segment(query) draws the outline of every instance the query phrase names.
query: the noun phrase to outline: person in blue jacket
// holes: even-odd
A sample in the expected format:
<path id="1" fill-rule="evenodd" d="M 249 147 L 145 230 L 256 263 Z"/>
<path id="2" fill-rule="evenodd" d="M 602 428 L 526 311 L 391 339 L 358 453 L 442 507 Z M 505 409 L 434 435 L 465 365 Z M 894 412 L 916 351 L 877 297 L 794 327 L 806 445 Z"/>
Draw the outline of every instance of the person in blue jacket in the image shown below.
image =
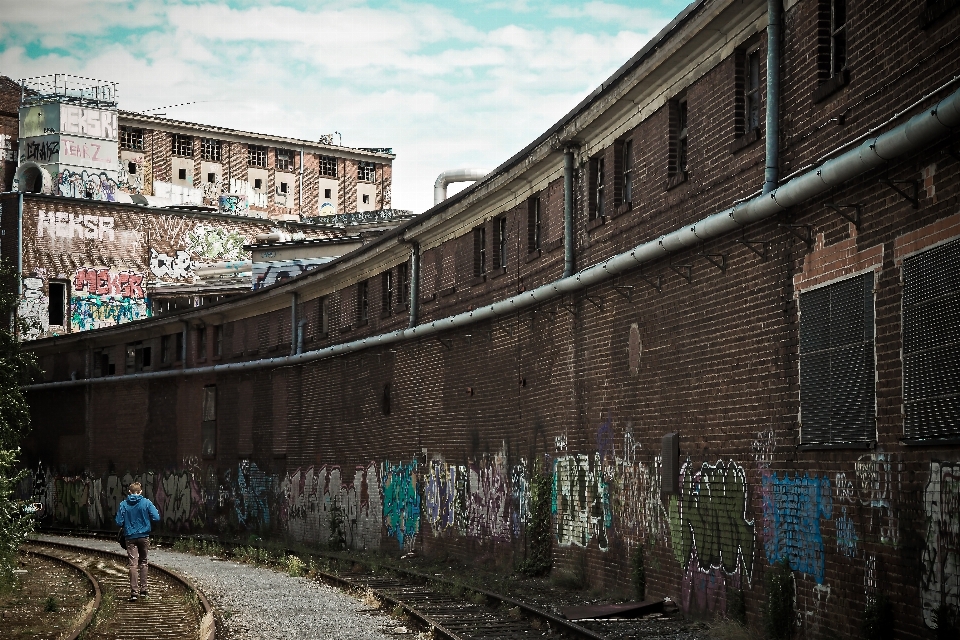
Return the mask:
<path id="1" fill-rule="evenodd" d="M 148 574 L 148 563 L 147 556 L 149 545 L 149 535 L 151 531 L 151 522 L 158 522 L 161 516 L 154 504 L 142 495 L 142 485 L 138 481 L 129 485 L 129 493 L 118 509 L 115 520 L 117 525 L 124 527 L 129 565 L 129 571 L 131 590 L 130 602 L 136 602 L 139 596 L 144 598 L 148 596 L 147 582 Z"/>

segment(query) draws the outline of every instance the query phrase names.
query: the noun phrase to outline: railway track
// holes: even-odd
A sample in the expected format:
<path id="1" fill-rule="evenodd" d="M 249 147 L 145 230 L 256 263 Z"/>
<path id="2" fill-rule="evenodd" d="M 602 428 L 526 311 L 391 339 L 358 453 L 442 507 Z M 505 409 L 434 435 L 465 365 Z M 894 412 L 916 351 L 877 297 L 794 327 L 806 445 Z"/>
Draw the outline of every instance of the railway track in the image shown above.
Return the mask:
<path id="1" fill-rule="evenodd" d="M 69 544 L 32 540 L 21 547 L 23 551 L 40 555 L 68 564 L 86 575 L 96 594 L 93 602 L 68 638 L 72 640 L 82 635 L 85 640 L 215 640 L 213 611 L 204 595 L 187 580 L 173 572 L 154 565 L 150 565 L 150 597 L 132 604 L 127 601 L 130 589 L 126 555 Z"/>
<path id="2" fill-rule="evenodd" d="M 407 569 L 392 568 L 386 571 L 376 572 L 355 559 L 342 558 L 334 554 L 314 552 L 313 557 L 326 559 L 334 568 L 327 571 L 316 570 L 317 579 L 361 595 L 371 595 L 416 621 L 436 638 L 455 640 L 526 639 L 538 637 L 584 640 L 605 640 L 604 636 L 539 608 L 496 593 Z M 83 532 L 59 530 L 55 533 L 103 540 L 105 536 Z M 182 536 L 152 535 L 154 540 L 170 546 Z M 218 544 L 227 552 L 240 546 L 217 540 Z M 345 565 L 343 571 L 337 570 L 341 563 Z M 296 551 L 288 550 L 289 555 L 297 555 Z"/>

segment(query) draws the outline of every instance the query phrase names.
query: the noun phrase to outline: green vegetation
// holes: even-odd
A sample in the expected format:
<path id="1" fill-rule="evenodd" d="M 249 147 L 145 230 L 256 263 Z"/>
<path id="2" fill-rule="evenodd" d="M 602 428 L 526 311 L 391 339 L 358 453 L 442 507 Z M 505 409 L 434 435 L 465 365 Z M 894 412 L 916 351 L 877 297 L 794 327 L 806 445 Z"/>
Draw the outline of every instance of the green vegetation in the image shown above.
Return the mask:
<path id="1" fill-rule="evenodd" d="M 552 566 L 552 552 L 553 540 L 551 502 L 553 487 L 553 479 L 551 474 L 547 472 L 542 462 L 538 461 L 533 471 L 530 486 L 530 517 L 525 526 L 529 549 L 527 557 L 516 567 L 519 573 L 529 576 L 539 576 L 548 573 Z"/>

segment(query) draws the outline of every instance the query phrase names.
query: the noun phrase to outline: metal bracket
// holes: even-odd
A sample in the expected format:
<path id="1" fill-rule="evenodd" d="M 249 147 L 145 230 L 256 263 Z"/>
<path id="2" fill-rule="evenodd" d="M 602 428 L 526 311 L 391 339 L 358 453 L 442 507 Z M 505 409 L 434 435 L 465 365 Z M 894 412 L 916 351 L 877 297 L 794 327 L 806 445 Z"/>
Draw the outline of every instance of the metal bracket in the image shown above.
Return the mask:
<path id="1" fill-rule="evenodd" d="M 698 255 L 704 258 L 713 265 L 718 268 L 721 272 L 725 272 L 727 268 L 726 259 L 726 254 L 720 253 L 715 254 L 702 252 Z"/>
<path id="2" fill-rule="evenodd" d="M 656 289 L 658 293 L 662 293 L 662 275 L 658 274 L 655 281 L 652 280 L 641 271 L 637 275 L 651 286 Z"/>
<path id="3" fill-rule="evenodd" d="M 735 242 L 742 244 L 758 256 L 763 260 L 766 261 L 767 257 L 768 242 L 762 241 L 750 240 L 745 238 L 735 239 Z M 753 245 L 758 245 L 762 248 L 759 250 Z"/>
<path id="4" fill-rule="evenodd" d="M 450 340 L 446 340 L 438 336 L 437 335 L 436 340 L 439 342 L 445 347 L 449 350 L 453 349 L 452 348 L 452 341 Z"/>
<path id="5" fill-rule="evenodd" d="M 576 306 L 572 303 L 567 304 L 565 303 L 559 303 L 558 306 L 563 309 L 567 311 L 572 315 L 576 316 Z"/>
<path id="6" fill-rule="evenodd" d="M 669 267 L 673 270 L 686 280 L 688 283 L 692 283 L 692 265 L 686 264 L 676 265 L 670 262 Z M 682 270 L 686 270 L 685 274 Z"/>
<path id="7" fill-rule="evenodd" d="M 602 298 L 598 300 L 592 299 L 588 294 L 583 297 L 588 301 L 592 303 L 598 310 L 603 311 L 603 302 Z"/>
<path id="8" fill-rule="evenodd" d="M 792 233 L 792 234 L 806 243 L 809 249 L 813 242 L 811 225 L 784 224 L 779 222 L 778 227 L 786 229 Z M 803 232 L 800 231 L 802 228 Z"/>
<path id="9" fill-rule="evenodd" d="M 919 181 L 915 180 L 904 180 L 896 181 L 888 179 L 881 179 L 879 182 L 888 186 L 904 199 L 911 203 L 914 209 L 919 209 Z M 899 187 L 896 185 L 908 185 L 913 187 L 913 196 L 910 195 Z"/>
<path id="10" fill-rule="evenodd" d="M 833 210 L 842 217 L 859 229 L 863 204 L 849 204 L 827 203 L 824 205 Z M 853 214 L 851 215 L 845 212 L 844 209 L 853 209 Z"/>
<path id="11" fill-rule="evenodd" d="M 634 287 L 627 285 L 622 285 L 614 284 L 612 287 L 616 292 L 625 298 L 632 303 L 632 298 Z"/>

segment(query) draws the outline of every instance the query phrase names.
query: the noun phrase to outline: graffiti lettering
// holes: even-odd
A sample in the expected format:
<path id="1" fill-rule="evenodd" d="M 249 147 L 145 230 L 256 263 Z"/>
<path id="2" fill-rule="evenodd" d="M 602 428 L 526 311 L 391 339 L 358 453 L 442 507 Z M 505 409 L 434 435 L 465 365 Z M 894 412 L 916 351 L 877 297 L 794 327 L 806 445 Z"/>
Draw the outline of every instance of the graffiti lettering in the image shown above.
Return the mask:
<path id="1" fill-rule="evenodd" d="M 71 297 L 70 303 L 71 309 L 71 321 L 74 328 L 80 331 L 111 326 L 152 316 L 147 299 L 117 298 L 94 295 L 82 297 Z"/>
<path id="2" fill-rule="evenodd" d="M 20 161 L 26 161 L 49 162 L 54 160 L 54 156 L 57 156 L 60 151 L 60 141 L 49 141 L 39 142 L 27 141 L 24 145 L 24 151 L 21 155 Z"/>
<path id="3" fill-rule="evenodd" d="M 607 530 L 612 524 L 609 485 L 603 477 L 599 456 L 569 455 L 554 459 L 553 469 L 552 511 L 555 518 L 555 533 L 558 544 L 585 546 L 595 539 L 600 550 L 608 550 Z"/>
<path id="4" fill-rule="evenodd" d="M 397 539 L 401 549 L 412 546 L 420 529 L 421 499 L 418 490 L 418 465 L 416 461 L 394 465 L 388 461 L 384 461 L 382 469 L 383 504 L 383 519 L 388 535 Z"/>
<path id="5" fill-rule="evenodd" d="M 141 299 L 145 298 L 143 289 L 144 275 L 131 271 L 124 271 L 118 272 L 105 268 L 81 268 L 76 273 L 73 280 L 73 287 L 76 292 L 86 291 L 91 294 L 102 295 L 118 295 L 124 297 Z"/>
<path id="6" fill-rule="evenodd" d="M 960 463 L 931 462 L 929 479 L 924 492 L 924 503 L 927 521 L 927 529 L 922 557 L 921 578 L 921 598 L 923 619 L 927 626 L 934 628 L 934 611 L 942 605 L 948 605 L 955 612 L 960 610 Z"/>
<path id="7" fill-rule="evenodd" d="M 75 237 L 87 240 L 115 240 L 114 218 L 80 214 L 72 214 L 64 212 L 49 212 L 40 210 L 38 214 L 37 237 L 41 238 L 45 236 L 70 239 Z"/>
<path id="8" fill-rule="evenodd" d="M 106 201 L 116 201 L 115 195 L 120 189 L 115 177 L 105 172 L 96 173 L 83 170 L 79 173 L 66 169 L 57 174 L 54 181 L 54 189 L 61 195 L 66 197 L 83 198 Z"/>
<path id="9" fill-rule="evenodd" d="M 193 275 L 193 269 L 189 254 L 184 251 L 177 251 L 173 257 L 163 253 L 159 253 L 155 250 L 151 248 L 149 251 L 151 272 L 158 277 L 164 277 L 176 279 L 192 279 Z"/>
<path id="10" fill-rule="evenodd" d="M 818 584 L 823 584 L 825 567 L 824 548 L 820 520 L 832 518 L 832 494 L 830 481 L 827 476 L 796 476 L 793 480 L 787 472 L 781 479 L 776 473 L 765 473 L 762 478 L 762 501 L 764 520 L 764 543 L 767 559 L 772 564 L 787 558 L 792 569 L 812 575 Z"/>

